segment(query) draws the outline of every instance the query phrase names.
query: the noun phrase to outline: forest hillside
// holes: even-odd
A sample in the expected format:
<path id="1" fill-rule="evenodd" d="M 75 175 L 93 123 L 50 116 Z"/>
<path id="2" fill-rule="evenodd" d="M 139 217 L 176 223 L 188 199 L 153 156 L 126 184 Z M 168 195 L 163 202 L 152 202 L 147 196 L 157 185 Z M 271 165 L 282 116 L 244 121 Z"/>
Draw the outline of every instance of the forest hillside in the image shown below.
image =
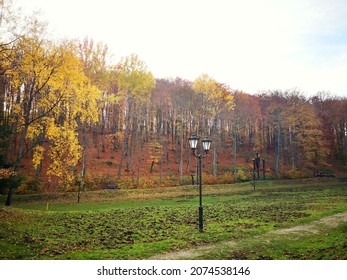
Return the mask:
<path id="1" fill-rule="evenodd" d="M 16 30 L 17 25 L 7 26 L 12 30 L 0 38 L 0 180 L 21 176 L 18 192 L 49 192 L 67 190 L 104 188 L 107 183 L 118 183 L 124 188 L 168 186 L 191 183 L 191 176 L 196 174 L 196 160 L 189 147 L 188 139 L 193 133 L 201 138 L 207 137 L 212 140 L 211 150 L 204 161 L 204 183 L 228 183 L 252 178 L 253 160 L 257 153 L 265 163 L 266 178 L 293 178 L 311 176 L 319 170 L 328 175 L 347 171 L 347 99 L 334 96 L 328 92 L 320 92 L 309 98 L 297 89 L 276 89 L 251 95 L 222 83 L 205 74 L 192 81 L 181 79 L 156 79 L 141 59 L 135 53 L 114 64 L 110 64 L 107 45 L 87 38 L 80 42 L 68 40 L 52 41 L 45 38 L 45 25 L 34 18 L 26 22 L 25 32 Z"/>

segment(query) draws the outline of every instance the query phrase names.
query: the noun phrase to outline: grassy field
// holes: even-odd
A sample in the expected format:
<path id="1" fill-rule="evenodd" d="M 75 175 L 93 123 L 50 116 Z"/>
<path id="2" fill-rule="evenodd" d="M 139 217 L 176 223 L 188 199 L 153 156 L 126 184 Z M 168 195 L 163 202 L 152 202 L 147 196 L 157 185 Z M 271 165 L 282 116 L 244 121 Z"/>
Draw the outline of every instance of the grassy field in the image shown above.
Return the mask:
<path id="1" fill-rule="evenodd" d="M 304 235 L 299 238 L 271 236 L 267 234 L 277 230 L 311 223 L 324 217 L 347 211 L 347 184 L 330 179 L 319 178 L 291 181 L 266 181 L 257 183 L 256 190 L 248 183 L 229 185 L 205 186 L 203 199 L 205 231 L 201 234 L 198 230 L 198 187 L 183 187 L 137 190 L 127 190 L 86 192 L 82 194 L 82 203 L 76 204 L 77 195 L 73 193 L 61 194 L 16 196 L 12 207 L 0 207 L 0 259 L 146 259 L 170 252 L 213 245 L 217 247 L 224 242 L 238 242 L 239 247 L 228 250 L 212 250 L 199 258 L 212 259 L 347 259 L 347 227 L 345 223 L 333 228 L 327 228 L 313 235 Z M 262 239 L 266 235 L 266 242 L 256 242 Z M 6 199 L 2 195 L 1 204 Z"/>

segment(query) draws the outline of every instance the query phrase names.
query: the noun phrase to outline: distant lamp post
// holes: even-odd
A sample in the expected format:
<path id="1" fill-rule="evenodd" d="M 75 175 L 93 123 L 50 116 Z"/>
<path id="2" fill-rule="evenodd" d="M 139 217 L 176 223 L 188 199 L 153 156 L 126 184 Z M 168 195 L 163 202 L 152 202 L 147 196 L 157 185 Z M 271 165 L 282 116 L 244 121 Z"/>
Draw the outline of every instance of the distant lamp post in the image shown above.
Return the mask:
<path id="1" fill-rule="evenodd" d="M 192 135 L 189 139 L 190 148 L 191 148 L 195 157 L 198 158 L 198 162 L 199 162 L 198 166 L 199 186 L 199 231 L 203 233 L 203 216 L 202 195 L 202 159 L 206 157 L 207 154 L 210 149 L 212 141 L 207 138 L 202 139 L 202 144 L 203 152 L 201 152 L 197 153 L 197 148 L 199 140 L 199 139 L 196 135 Z"/>
<path id="2" fill-rule="evenodd" d="M 258 181 L 260 176 L 260 172 L 261 162 L 262 162 L 263 180 L 265 180 L 265 159 L 262 160 L 260 159 L 258 151 L 257 150 L 255 159 L 253 161 L 253 181 L 254 191 L 255 189 L 256 173 L 257 175 L 257 176 Z"/>

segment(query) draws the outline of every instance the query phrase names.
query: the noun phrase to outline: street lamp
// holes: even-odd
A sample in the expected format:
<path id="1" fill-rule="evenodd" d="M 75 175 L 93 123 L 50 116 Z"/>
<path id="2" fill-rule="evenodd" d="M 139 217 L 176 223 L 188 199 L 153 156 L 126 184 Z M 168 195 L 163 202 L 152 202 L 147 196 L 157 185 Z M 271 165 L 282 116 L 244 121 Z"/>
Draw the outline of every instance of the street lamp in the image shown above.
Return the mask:
<path id="1" fill-rule="evenodd" d="M 199 231 L 203 233 L 203 216 L 202 195 L 202 159 L 205 158 L 210 148 L 212 141 L 205 137 L 202 141 L 202 147 L 204 151 L 203 153 L 197 153 L 197 148 L 199 140 L 199 139 L 196 135 L 192 135 L 189 139 L 190 148 L 191 148 L 195 157 L 198 158 L 199 166 L 198 165 L 199 187 Z"/>

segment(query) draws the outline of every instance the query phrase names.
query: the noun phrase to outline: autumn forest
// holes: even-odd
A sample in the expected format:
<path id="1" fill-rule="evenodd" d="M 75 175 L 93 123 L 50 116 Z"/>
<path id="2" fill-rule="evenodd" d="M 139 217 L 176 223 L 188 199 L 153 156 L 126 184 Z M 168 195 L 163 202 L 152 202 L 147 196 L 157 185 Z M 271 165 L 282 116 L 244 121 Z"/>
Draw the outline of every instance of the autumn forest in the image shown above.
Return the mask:
<path id="1" fill-rule="evenodd" d="M 293 178 L 311 176 L 318 170 L 331 174 L 347 171 L 347 99 L 337 97 L 325 90 L 310 97 L 296 89 L 278 89 L 251 94 L 235 89 L 204 74 L 192 81 L 179 78 L 171 79 L 156 79 L 141 59 L 135 54 L 125 57 L 119 62 L 111 63 L 107 45 L 88 37 L 81 41 L 53 40 L 47 39 L 45 24 L 33 18 L 25 22 L 25 28 L 12 27 L 15 18 L 8 18 L 3 14 L 0 28 L 10 30 L 0 35 L 0 175 L 1 179 L 20 176 L 20 185 L 16 191 L 25 193 L 67 191 L 103 188 L 107 183 L 116 182 L 125 188 L 144 188 L 190 184 L 191 177 L 196 171 L 196 160 L 189 147 L 188 139 L 193 133 L 201 137 L 209 137 L 212 141 L 211 149 L 204 163 L 204 183 L 228 183 L 250 179 L 256 152 L 266 161 L 265 171 L 268 178 Z"/>

